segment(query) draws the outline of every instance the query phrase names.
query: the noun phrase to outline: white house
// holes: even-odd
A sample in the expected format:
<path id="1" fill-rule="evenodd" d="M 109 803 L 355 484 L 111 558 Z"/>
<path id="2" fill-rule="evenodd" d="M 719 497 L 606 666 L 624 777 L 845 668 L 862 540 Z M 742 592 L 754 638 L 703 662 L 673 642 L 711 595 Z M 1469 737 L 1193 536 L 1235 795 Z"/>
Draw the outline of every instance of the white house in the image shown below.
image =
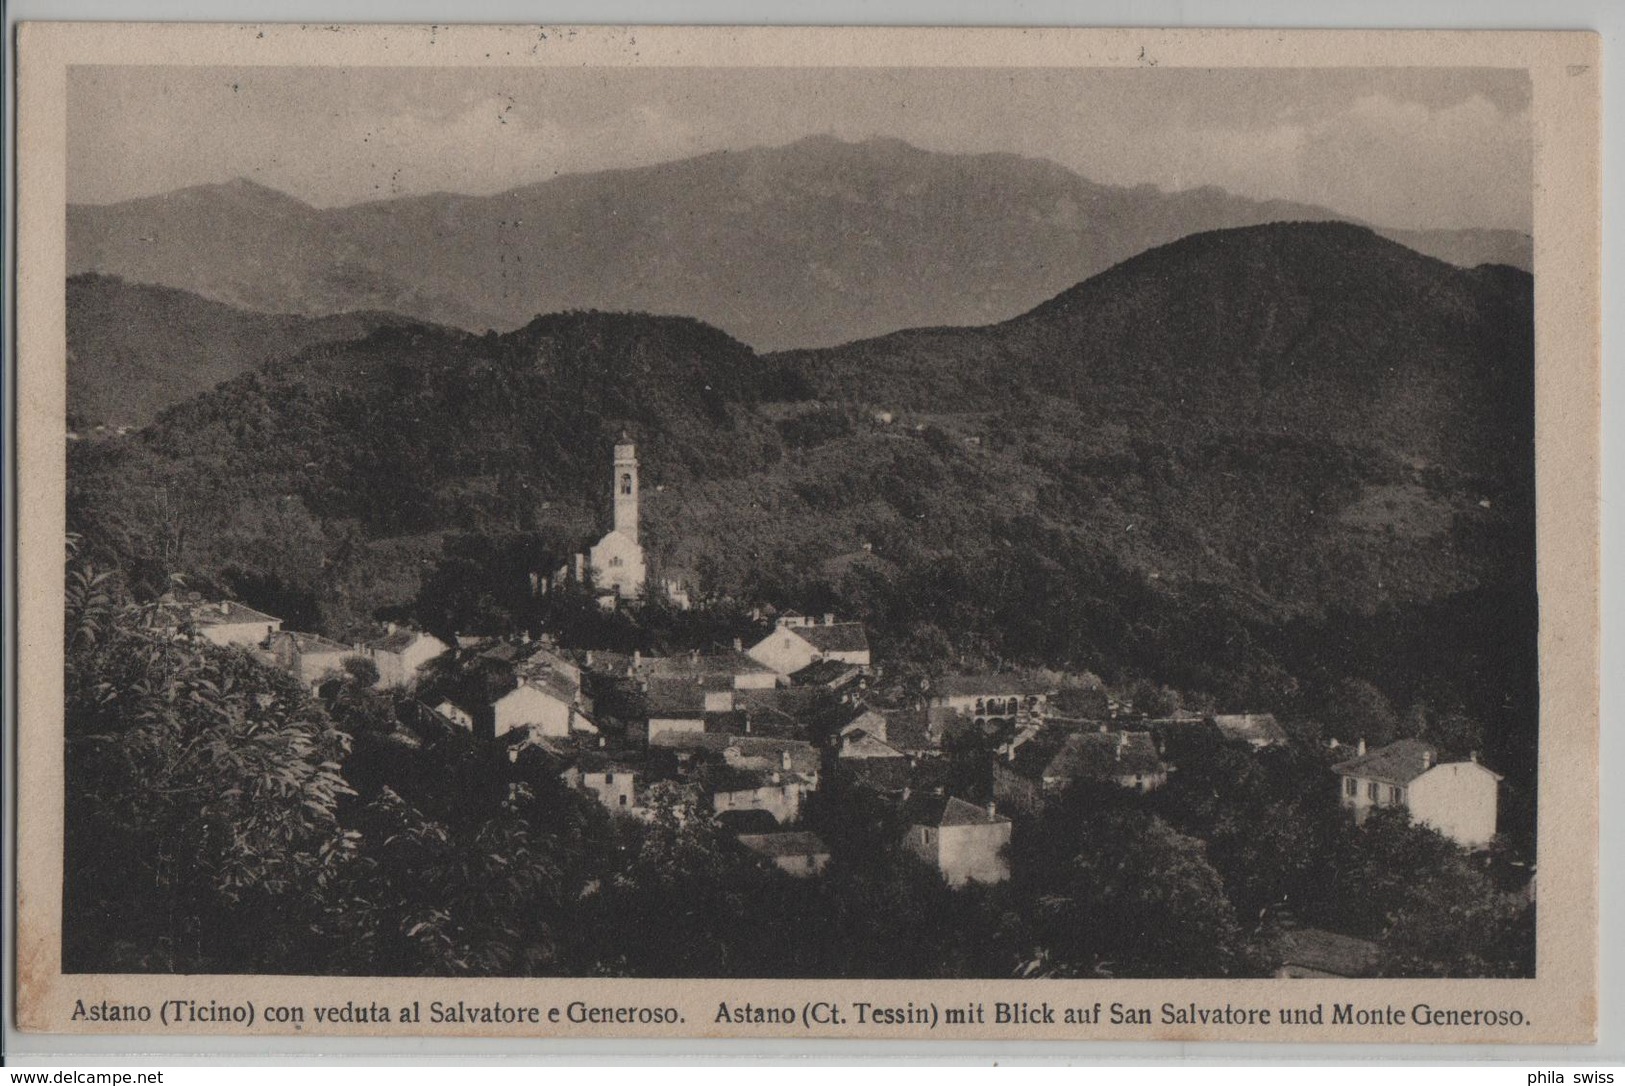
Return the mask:
<path id="1" fill-rule="evenodd" d="M 569 787 L 593 793 L 600 803 L 613 813 L 631 814 L 638 810 L 636 789 L 637 771 L 635 767 L 598 752 L 585 752 L 559 775 Z"/>
<path id="2" fill-rule="evenodd" d="M 951 709 L 981 721 L 991 718 L 1005 718 L 1021 721 L 1042 719 L 1048 709 L 1048 699 L 1055 691 L 1054 685 L 1041 678 L 1012 673 L 977 675 L 949 674 L 933 682 L 928 693 L 931 706 Z"/>
<path id="3" fill-rule="evenodd" d="M 804 616 L 788 615 L 781 617 L 772 632 L 747 650 L 749 655 L 782 676 L 789 676 L 817 662 L 832 660 L 867 668 L 871 665 L 871 654 L 864 625 L 854 622 L 837 622 L 831 613 L 820 623 Z"/>
<path id="4" fill-rule="evenodd" d="M 1440 762 L 1436 748 L 1418 739 L 1404 739 L 1367 754 L 1362 740 L 1357 756 L 1332 767 L 1339 777 L 1340 802 L 1361 821 L 1375 808 L 1404 805 L 1414 820 L 1434 829 L 1470 849 L 1485 846 L 1496 833 L 1500 776 L 1474 760 Z"/>
<path id="5" fill-rule="evenodd" d="M 1011 839 L 1012 823 L 990 804 L 984 808 L 953 797 L 916 797 L 911 801 L 905 814 L 909 826 L 904 843 L 909 850 L 938 869 L 950 886 L 959 887 L 970 881 L 993 883 L 1005 881 L 1011 876 L 1005 849 Z"/>
<path id="6" fill-rule="evenodd" d="M 190 608 L 189 615 L 199 634 L 215 645 L 249 647 L 261 645 L 273 634 L 281 630 L 282 620 L 234 601 L 221 601 L 196 604 Z"/>
<path id="7" fill-rule="evenodd" d="M 344 659 L 361 655 L 352 647 L 332 641 L 317 634 L 292 631 L 277 631 L 269 637 L 266 648 L 270 661 L 313 688 L 328 678 L 342 674 Z"/>
<path id="8" fill-rule="evenodd" d="M 445 654 L 450 649 L 443 641 L 423 631 L 399 627 L 390 622 L 385 636 L 367 643 L 365 650 L 377 668 L 379 676 L 377 685 L 381 688 L 403 688 L 412 685 L 423 666 Z"/>

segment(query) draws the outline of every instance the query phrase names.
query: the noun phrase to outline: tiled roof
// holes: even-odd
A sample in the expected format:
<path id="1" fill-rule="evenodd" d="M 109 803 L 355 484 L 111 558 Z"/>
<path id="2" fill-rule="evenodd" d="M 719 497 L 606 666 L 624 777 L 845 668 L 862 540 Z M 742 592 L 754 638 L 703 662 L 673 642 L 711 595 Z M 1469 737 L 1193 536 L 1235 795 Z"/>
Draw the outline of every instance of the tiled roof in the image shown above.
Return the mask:
<path id="1" fill-rule="evenodd" d="M 870 650 L 865 628 L 861 623 L 847 622 L 842 623 L 785 627 L 822 652 L 860 652 Z"/>
<path id="2" fill-rule="evenodd" d="M 217 603 L 203 603 L 191 605 L 189 612 L 192 621 L 201 626 L 276 623 L 282 621 L 276 617 L 254 609 L 235 601 L 222 601 Z"/>
<path id="3" fill-rule="evenodd" d="M 841 735 L 840 756 L 847 759 L 878 758 L 900 759 L 906 756 L 893 746 L 859 729 Z"/>
<path id="4" fill-rule="evenodd" d="M 1010 822 L 1006 816 L 990 813 L 988 809 L 951 796 L 915 796 L 907 806 L 906 816 L 912 825 L 943 826 L 988 825 Z"/>
<path id="5" fill-rule="evenodd" d="M 810 832 L 794 831 L 765 834 L 743 834 L 738 837 L 739 842 L 748 849 L 768 857 L 784 857 L 829 855 L 828 846 L 815 834 Z"/>
<path id="6" fill-rule="evenodd" d="M 737 759 L 770 762 L 773 768 L 782 768 L 783 754 L 790 753 L 792 771 L 809 773 L 818 771 L 820 760 L 818 750 L 807 742 L 759 736 L 700 732 L 661 731 L 648 741 L 652 747 L 705 751 L 724 756 L 732 748 Z"/>
<path id="7" fill-rule="evenodd" d="M 862 668 L 858 665 L 835 659 L 824 659 L 815 662 L 790 675 L 791 681 L 800 686 L 809 687 L 838 687 L 862 675 Z"/>
<path id="8" fill-rule="evenodd" d="M 695 675 L 738 675 L 772 673 L 772 669 L 741 652 L 728 650 L 720 653 L 679 655 L 668 657 L 644 657 L 638 667 L 639 672 L 649 677 L 691 677 Z"/>
<path id="9" fill-rule="evenodd" d="M 390 653 L 402 653 L 422 639 L 428 638 L 433 639 L 431 635 L 415 629 L 400 627 L 382 637 L 369 641 L 366 647 L 378 651 Z"/>
<path id="10" fill-rule="evenodd" d="M 1114 780 L 1127 776 L 1155 776 L 1166 771 L 1151 736 L 1144 732 L 1098 732 L 1075 732 L 1059 736 L 1053 733 L 1043 734 L 1018 746 L 1010 765 L 1018 774 L 1040 780 L 1069 781 L 1078 779 L 1097 780 Z"/>
<path id="11" fill-rule="evenodd" d="M 1356 978 L 1369 976 L 1375 971 L 1380 949 L 1370 941 L 1319 929 L 1305 928 L 1282 933 L 1277 943 L 1277 953 L 1283 966 L 1294 965 L 1343 977 Z"/>
<path id="12" fill-rule="evenodd" d="M 903 751 L 925 751 L 939 749 L 945 729 L 957 719 L 952 712 L 938 708 L 885 710 L 887 742 Z"/>
<path id="13" fill-rule="evenodd" d="M 1334 765 L 1333 771 L 1342 775 L 1400 785 L 1405 785 L 1429 770 L 1438 760 L 1437 748 L 1417 739 L 1403 739 L 1379 749 Z"/>
<path id="14" fill-rule="evenodd" d="M 705 711 L 705 697 L 708 692 L 726 692 L 732 689 L 731 680 L 726 676 L 701 676 L 684 678 L 670 677 L 652 677 L 647 681 L 646 702 L 650 716 L 697 715 Z"/>
<path id="15" fill-rule="evenodd" d="M 272 634 L 270 640 L 273 647 L 280 644 L 291 645 L 295 651 L 301 655 L 320 655 L 352 652 L 352 647 L 326 638 L 318 634 L 298 631 L 280 631 Z"/>

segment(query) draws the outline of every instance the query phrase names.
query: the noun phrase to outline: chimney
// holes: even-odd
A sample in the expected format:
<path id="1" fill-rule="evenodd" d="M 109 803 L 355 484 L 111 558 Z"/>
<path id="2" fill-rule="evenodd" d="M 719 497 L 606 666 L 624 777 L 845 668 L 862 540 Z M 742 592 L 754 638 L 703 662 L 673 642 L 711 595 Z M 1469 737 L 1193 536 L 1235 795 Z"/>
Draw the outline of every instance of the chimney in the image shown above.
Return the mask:
<path id="1" fill-rule="evenodd" d="M 601 734 L 598 738 L 598 748 L 603 749 L 606 745 L 606 737 Z"/>
<path id="2" fill-rule="evenodd" d="M 1358 741 L 1357 748 L 1357 756 L 1364 756 L 1366 753 L 1366 745 L 1365 740 L 1362 736 Z"/>
<path id="3" fill-rule="evenodd" d="M 732 641 L 734 652 L 743 652 L 742 638 L 735 637 Z"/>
<path id="4" fill-rule="evenodd" d="M 633 655 L 633 667 L 640 667 L 642 662 L 641 657 L 641 650 L 635 649 Z"/>
<path id="5" fill-rule="evenodd" d="M 1424 770 L 1431 768 L 1434 760 L 1434 752 L 1430 749 L 1425 748 L 1422 752 L 1422 766 Z"/>
<path id="6" fill-rule="evenodd" d="M 398 627 L 397 623 L 391 621 L 386 623 L 386 632 L 392 635 L 398 631 Z"/>
<path id="7" fill-rule="evenodd" d="M 1469 757 L 1470 762 L 1477 765 L 1479 761 L 1479 753 L 1476 749 L 1470 752 Z"/>
<path id="8" fill-rule="evenodd" d="M 781 764 L 783 769 L 788 770 L 792 767 L 792 756 L 789 749 L 784 749 L 781 753 Z"/>
<path id="9" fill-rule="evenodd" d="M 996 801 L 990 799 L 986 805 L 986 809 L 989 819 L 997 818 Z"/>
<path id="10" fill-rule="evenodd" d="M 835 625 L 835 613 L 825 613 L 824 620 L 825 625 Z"/>
<path id="11" fill-rule="evenodd" d="M 902 791 L 902 800 L 906 803 L 910 799 L 912 791 L 910 787 L 905 785 Z"/>
<path id="12" fill-rule="evenodd" d="M 229 602 L 222 600 L 219 605 L 219 610 L 222 615 L 229 615 L 230 611 Z"/>

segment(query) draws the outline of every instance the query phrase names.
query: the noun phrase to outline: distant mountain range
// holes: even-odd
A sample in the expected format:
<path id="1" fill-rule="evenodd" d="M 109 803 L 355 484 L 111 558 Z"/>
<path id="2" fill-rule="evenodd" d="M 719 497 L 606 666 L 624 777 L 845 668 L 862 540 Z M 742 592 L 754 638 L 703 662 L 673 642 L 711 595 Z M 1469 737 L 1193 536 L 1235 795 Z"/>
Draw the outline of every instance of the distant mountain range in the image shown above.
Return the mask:
<path id="1" fill-rule="evenodd" d="M 562 176 L 486 198 L 438 193 L 323 210 L 244 179 L 108 205 L 73 205 L 68 208 L 68 270 L 188 290 L 204 298 L 257 312 L 327 315 L 356 310 L 383 310 L 474 331 L 515 329 L 539 314 L 580 308 L 694 316 L 761 350 L 831 345 L 911 327 L 981 325 L 1012 317 L 1125 259 L 1192 233 L 1281 221 L 1325 221 L 1343 218 L 1326 208 L 1245 199 L 1211 187 L 1178 192 L 1097 185 L 1047 160 L 1000 154 L 966 155 L 928 152 L 890 138 L 853 143 L 818 136 L 780 147 L 714 153 L 651 167 Z M 1499 230 L 1381 231 L 1415 250 L 1464 267 L 1495 262 L 1529 270 L 1532 244 L 1526 235 Z"/>

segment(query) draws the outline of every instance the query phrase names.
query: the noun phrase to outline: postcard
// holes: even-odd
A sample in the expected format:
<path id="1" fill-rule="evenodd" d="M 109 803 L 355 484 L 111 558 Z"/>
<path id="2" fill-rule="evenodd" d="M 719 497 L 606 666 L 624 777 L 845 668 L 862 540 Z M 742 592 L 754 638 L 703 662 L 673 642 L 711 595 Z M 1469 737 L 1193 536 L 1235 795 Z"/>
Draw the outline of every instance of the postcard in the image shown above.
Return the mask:
<path id="1" fill-rule="evenodd" d="M 1599 41 L 1591 33 L 1161 30 L 28 24 L 19 47 L 19 1025 L 57 1033 L 447 1037 L 1515 1043 L 1593 1041 L 1597 1024 Z"/>

